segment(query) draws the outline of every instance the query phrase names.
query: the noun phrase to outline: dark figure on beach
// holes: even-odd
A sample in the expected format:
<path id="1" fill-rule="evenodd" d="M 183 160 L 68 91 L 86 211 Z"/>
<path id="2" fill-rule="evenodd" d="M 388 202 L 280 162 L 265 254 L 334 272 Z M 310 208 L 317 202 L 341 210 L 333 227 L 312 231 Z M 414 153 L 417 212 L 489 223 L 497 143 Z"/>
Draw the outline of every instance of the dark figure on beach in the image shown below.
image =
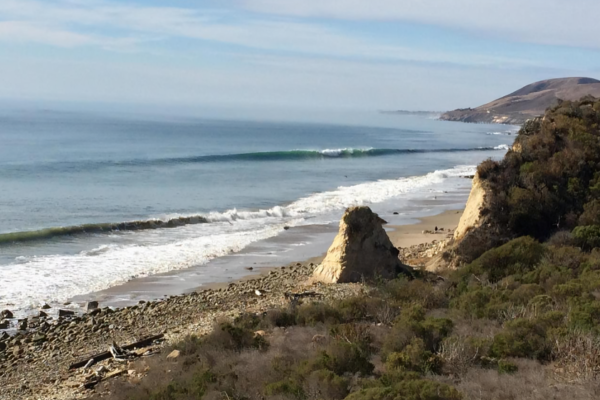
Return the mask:
<path id="1" fill-rule="evenodd" d="M 435 228 L 435 232 L 438 232 L 438 228 L 437 225 Z"/>

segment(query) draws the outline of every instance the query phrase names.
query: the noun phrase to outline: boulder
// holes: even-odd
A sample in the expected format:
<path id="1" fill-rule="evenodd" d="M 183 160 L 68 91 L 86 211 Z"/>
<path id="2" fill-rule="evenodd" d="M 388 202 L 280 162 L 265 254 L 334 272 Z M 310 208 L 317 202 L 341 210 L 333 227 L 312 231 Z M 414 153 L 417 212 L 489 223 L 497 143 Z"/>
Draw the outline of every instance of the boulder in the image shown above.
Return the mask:
<path id="1" fill-rule="evenodd" d="M 86 311 L 88 311 L 88 312 L 98 308 L 99 307 L 99 303 L 96 301 L 90 301 L 86 303 Z"/>
<path id="2" fill-rule="evenodd" d="M 0 321 L 0 329 L 8 329 L 10 325 L 9 321 L 7 320 L 3 320 L 5 321 Z"/>
<path id="3" fill-rule="evenodd" d="M 17 329 L 20 330 L 27 330 L 28 324 L 28 320 L 26 319 L 21 319 L 17 321 Z"/>
<path id="4" fill-rule="evenodd" d="M 70 310 L 59 309 L 58 313 L 59 317 L 63 317 L 72 316 L 75 314 L 74 311 Z"/>
<path id="5" fill-rule="evenodd" d="M 401 263 L 398 257 L 400 251 L 394 247 L 382 226 L 385 222 L 368 207 L 353 207 L 346 210 L 340 222 L 339 231 L 327 253 L 325 260 L 313 271 L 313 280 L 328 283 L 358 282 L 363 279 L 384 278 L 388 279 L 395 278 L 401 273 L 412 276 L 412 269 Z"/>
<path id="6" fill-rule="evenodd" d="M 0 317 L 3 318 L 9 318 L 7 319 L 13 318 L 13 313 L 9 310 L 2 310 L 4 311 L 0 312 Z"/>

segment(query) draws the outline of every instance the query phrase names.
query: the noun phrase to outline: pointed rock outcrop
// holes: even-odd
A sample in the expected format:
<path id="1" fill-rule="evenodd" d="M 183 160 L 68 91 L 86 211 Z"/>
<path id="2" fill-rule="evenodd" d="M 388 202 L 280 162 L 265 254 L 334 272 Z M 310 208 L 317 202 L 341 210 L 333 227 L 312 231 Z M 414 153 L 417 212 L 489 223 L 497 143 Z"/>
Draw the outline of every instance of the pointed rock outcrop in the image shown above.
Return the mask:
<path id="1" fill-rule="evenodd" d="M 316 268 L 313 274 L 313 280 L 328 283 L 358 282 L 364 279 L 371 279 L 377 277 L 389 279 L 397 277 L 401 273 L 412 275 L 411 268 L 401 263 L 398 257 L 399 251 L 394 247 L 382 226 L 385 222 L 368 207 L 354 207 L 347 209 L 340 222 L 339 231 L 321 264 Z"/>

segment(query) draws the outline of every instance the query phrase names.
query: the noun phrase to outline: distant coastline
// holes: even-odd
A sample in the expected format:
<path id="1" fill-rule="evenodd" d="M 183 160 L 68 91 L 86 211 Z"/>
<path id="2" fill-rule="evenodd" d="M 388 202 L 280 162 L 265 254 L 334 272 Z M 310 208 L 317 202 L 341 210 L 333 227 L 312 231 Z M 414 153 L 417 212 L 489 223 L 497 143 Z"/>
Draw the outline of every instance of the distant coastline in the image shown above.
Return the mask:
<path id="1" fill-rule="evenodd" d="M 441 111 L 420 111 L 398 110 L 380 110 L 379 113 L 382 114 L 403 115 L 407 115 L 428 116 L 439 116 L 443 114 L 445 112 Z"/>

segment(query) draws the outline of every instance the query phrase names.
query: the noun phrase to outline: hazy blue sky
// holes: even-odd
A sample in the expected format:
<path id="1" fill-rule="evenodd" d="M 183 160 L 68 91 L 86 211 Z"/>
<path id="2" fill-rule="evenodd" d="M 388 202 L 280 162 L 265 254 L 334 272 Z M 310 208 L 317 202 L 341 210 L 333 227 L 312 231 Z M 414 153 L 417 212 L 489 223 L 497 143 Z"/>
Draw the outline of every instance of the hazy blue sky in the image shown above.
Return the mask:
<path id="1" fill-rule="evenodd" d="M 317 108 L 442 110 L 481 104 L 539 79 L 568 76 L 600 77 L 600 1 L 596 0 L 345 0 L 212 0 L 130 1 L 62 0 L 0 0 L 0 98 L 19 99 L 183 105 L 191 108 L 230 107 L 270 110 L 291 108 L 306 109 Z"/>

